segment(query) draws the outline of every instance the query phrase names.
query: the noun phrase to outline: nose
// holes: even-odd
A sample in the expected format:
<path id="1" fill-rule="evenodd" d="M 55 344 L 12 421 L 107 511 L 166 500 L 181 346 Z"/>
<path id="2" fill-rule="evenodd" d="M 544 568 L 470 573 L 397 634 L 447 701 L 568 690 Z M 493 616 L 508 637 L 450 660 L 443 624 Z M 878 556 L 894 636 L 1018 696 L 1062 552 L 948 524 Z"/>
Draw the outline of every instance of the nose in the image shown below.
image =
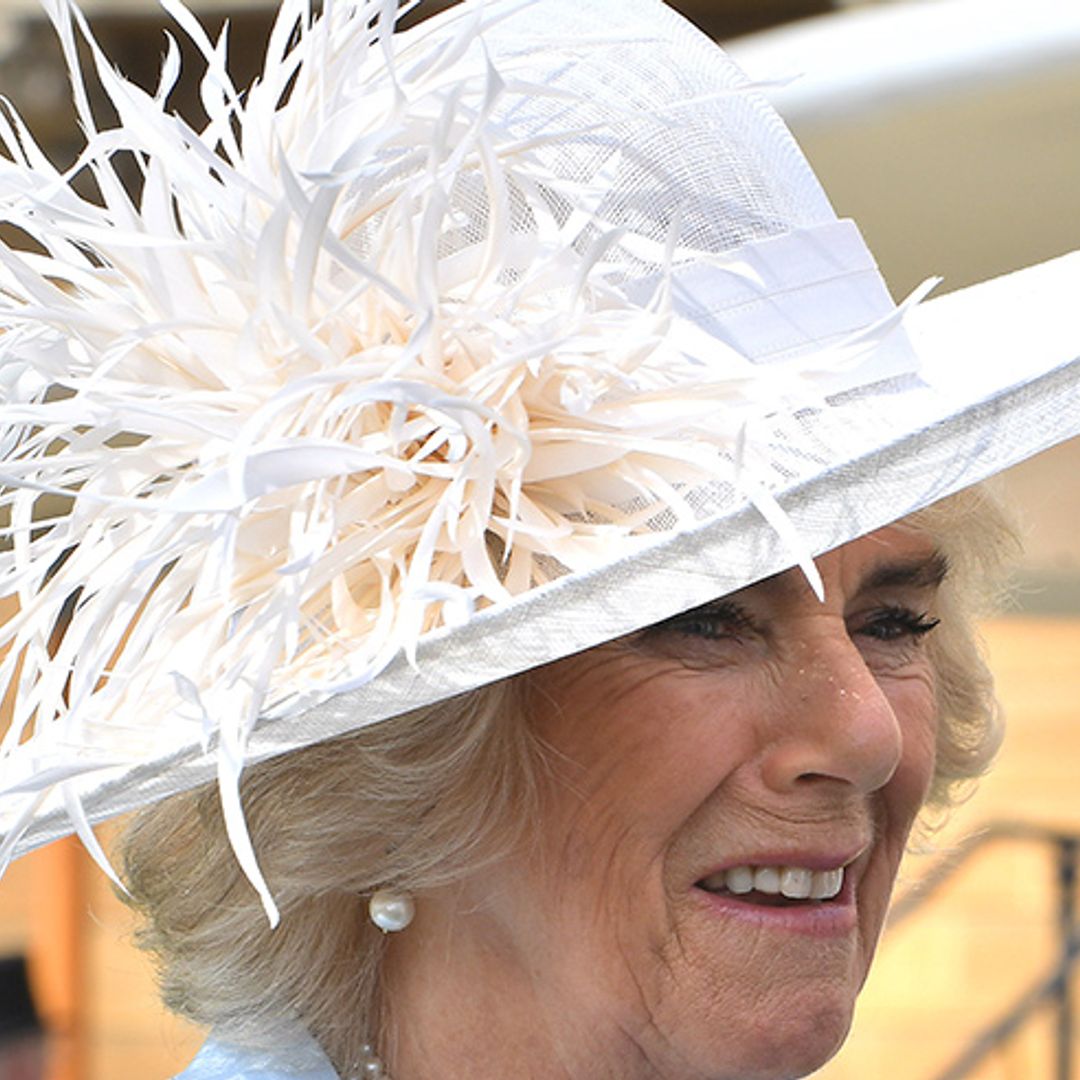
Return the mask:
<path id="1" fill-rule="evenodd" d="M 821 643 L 803 645 L 786 674 L 778 699 L 780 703 L 763 762 L 763 780 L 769 788 L 785 794 L 813 783 L 833 782 L 848 785 L 864 795 L 880 789 L 890 780 L 900 763 L 903 746 L 902 732 L 895 712 L 873 673 L 846 634 Z"/>

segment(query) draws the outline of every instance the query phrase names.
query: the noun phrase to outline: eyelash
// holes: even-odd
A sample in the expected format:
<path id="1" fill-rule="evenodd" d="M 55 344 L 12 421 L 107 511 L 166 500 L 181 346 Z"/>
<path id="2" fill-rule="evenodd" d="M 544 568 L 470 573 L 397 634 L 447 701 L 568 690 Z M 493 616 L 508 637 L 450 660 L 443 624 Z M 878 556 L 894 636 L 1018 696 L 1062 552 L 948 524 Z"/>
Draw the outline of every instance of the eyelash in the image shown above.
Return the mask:
<path id="1" fill-rule="evenodd" d="M 648 628 L 645 633 L 650 636 L 673 633 L 710 640 L 724 640 L 738 638 L 742 633 L 755 630 L 755 625 L 746 612 L 733 603 L 716 602 L 678 615 Z"/>
<path id="2" fill-rule="evenodd" d="M 940 623 L 940 619 L 931 617 L 927 612 L 920 613 L 910 609 L 897 606 L 891 606 L 874 612 L 859 632 L 880 641 L 894 641 L 903 638 L 920 639 L 935 629 Z"/>
<path id="3" fill-rule="evenodd" d="M 756 631 L 757 627 L 748 614 L 735 604 L 717 602 L 682 614 L 651 627 L 644 632 L 650 636 L 666 633 L 674 633 L 709 640 L 727 640 L 739 638 L 743 633 Z M 922 612 L 899 606 L 889 606 L 874 611 L 856 632 L 878 641 L 887 642 L 909 639 L 918 640 L 930 633 L 940 624 L 940 620 Z"/>

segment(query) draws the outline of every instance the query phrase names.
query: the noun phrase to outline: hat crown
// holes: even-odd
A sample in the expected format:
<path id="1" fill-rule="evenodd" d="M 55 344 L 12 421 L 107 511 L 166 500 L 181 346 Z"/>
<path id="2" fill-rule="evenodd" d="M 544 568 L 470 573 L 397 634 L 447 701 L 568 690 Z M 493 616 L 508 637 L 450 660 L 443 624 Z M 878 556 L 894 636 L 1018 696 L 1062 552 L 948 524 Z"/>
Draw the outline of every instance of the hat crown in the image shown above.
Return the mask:
<path id="1" fill-rule="evenodd" d="M 557 227 L 587 213 L 593 220 L 574 235 L 575 247 L 584 250 L 607 230 L 619 230 L 630 238 L 613 246 L 607 259 L 630 280 L 663 269 L 669 248 L 714 255 L 794 230 L 836 221 L 829 201 L 789 131 L 762 94 L 718 46 L 659 0 L 575 2 L 571 0 L 499 0 L 483 5 L 465 3 L 397 37 L 395 73 L 409 111 L 444 125 L 445 160 L 469 137 L 468 120 L 483 112 L 488 134 L 513 156 L 500 159 L 510 182 L 515 231 L 537 229 L 529 196 L 541 189 Z M 480 162 L 474 161 L 451 186 L 442 254 L 489 242 L 491 220 L 490 190 Z M 415 141 L 397 139 L 368 158 L 349 195 L 366 204 L 376 190 L 397 190 L 433 165 Z M 370 68 L 382 62 L 377 50 L 369 50 L 362 63 L 349 62 L 337 93 L 342 100 L 361 104 L 370 84 Z M 316 155 L 339 156 L 358 135 L 345 121 L 316 143 Z M 460 111 L 454 123 L 433 104 L 446 102 L 447 76 L 453 71 Z M 524 196 L 512 186 L 519 169 L 537 186 Z M 371 245 L 363 236 L 353 236 L 353 244 L 366 253 Z M 445 68 L 431 58 L 441 52 L 454 58 Z M 362 104 L 352 112 L 356 123 L 364 120 Z M 470 23 L 481 30 L 460 41 Z M 492 95 L 492 72 L 501 84 Z M 369 219 L 365 233 L 380 227 Z"/>

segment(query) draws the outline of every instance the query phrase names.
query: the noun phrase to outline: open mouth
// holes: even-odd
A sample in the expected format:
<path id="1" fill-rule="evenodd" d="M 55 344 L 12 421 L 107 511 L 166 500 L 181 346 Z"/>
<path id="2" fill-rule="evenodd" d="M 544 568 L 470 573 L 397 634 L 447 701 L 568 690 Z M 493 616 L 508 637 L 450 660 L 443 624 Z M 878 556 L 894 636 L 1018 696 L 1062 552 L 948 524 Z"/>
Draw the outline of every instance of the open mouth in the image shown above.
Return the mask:
<path id="1" fill-rule="evenodd" d="M 741 902 L 763 906 L 781 907 L 823 903 L 834 900 L 841 892 L 844 880 L 844 867 L 821 871 L 791 866 L 737 866 L 712 874 L 697 883 L 697 887 L 714 894 L 730 896 Z"/>

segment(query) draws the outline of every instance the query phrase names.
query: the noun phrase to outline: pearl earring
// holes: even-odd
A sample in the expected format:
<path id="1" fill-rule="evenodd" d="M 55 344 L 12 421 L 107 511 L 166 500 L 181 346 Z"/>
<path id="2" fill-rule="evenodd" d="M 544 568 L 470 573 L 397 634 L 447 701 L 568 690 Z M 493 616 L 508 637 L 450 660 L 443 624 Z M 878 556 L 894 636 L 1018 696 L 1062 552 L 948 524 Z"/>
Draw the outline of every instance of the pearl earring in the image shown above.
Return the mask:
<path id="1" fill-rule="evenodd" d="M 373 923 L 385 933 L 404 930 L 412 921 L 415 913 L 415 907 L 412 897 L 406 893 L 396 892 L 388 890 L 379 890 L 372 895 L 369 902 L 369 914 Z"/>
<path id="2" fill-rule="evenodd" d="M 386 1071 L 385 1066 L 375 1052 L 374 1047 L 370 1044 L 364 1044 L 362 1048 L 363 1057 L 360 1066 L 360 1071 L 352 1076 L 351 1080 L 390 1080 L 389 1075 Z"/>

